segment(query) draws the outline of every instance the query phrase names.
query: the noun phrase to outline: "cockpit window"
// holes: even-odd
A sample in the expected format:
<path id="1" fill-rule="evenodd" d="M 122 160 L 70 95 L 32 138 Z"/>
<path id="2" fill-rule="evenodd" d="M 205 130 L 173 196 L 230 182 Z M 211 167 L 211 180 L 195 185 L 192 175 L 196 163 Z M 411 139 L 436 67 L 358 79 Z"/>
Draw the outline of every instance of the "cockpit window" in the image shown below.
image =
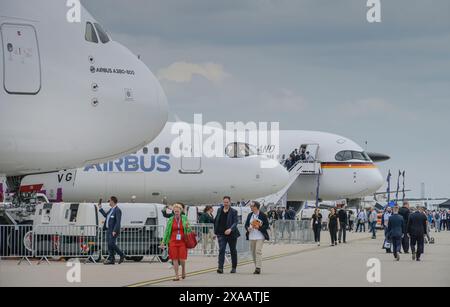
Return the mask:
<path id="1" fill-rule="evenodd" d="M 110 39 L 108 35 L 104 29 L 103 30 L 102 26 L 97 23 L 95 23 L 95 26 L 98 33 L 100 39 L 103 44 L 109 43 Z"/>
<path id="2" fill-rule="evenodd" d="M 351 151 L 342 151 L 337 154 L 336 155 L 335 159 L 342 162 L 345 161 L 353 160 L 366 161 L 371 161 L 369 156 L 365 152 Z"/>
<path id="3" fill-rule="evenodd" d="M 86 41 L 94 43 L 99 43 L 98 38 L 93 25 L 91 25 L 93 24 L 89 22 L 86 24 L 86 28 L 85 37 Z"/>
<path id="4" fill-rule="evenodd" d="M 231 158 L 241 158 L 253 156 L 257 155 L 257 151 L 256 148 L 246 143 L 240 143 L 236 142 L 229 144 L 226 148 L 226 155 Z"/>

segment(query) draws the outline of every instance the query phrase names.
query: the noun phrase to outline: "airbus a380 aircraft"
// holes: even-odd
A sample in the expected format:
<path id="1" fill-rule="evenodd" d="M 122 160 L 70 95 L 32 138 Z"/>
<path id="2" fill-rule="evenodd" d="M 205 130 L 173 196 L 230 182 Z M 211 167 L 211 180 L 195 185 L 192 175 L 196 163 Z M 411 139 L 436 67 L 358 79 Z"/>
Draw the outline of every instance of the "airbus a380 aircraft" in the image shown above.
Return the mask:
<path id="1" fill-rule="evenodd" d="M 250 144 L 235 142 L 227 144 L 224 149 L 225 157 L 219 158 L 174 158 L 171 154 L 171 146 L 175 136 L 171 134 L 171 123 L 158 138 L 136 155 L 132 155 L 116 161 L 58 174 L 30 176 L 24 178 L 23 188 L 30 191 L 45 191 L 49 197 L 59 201 L 97 201 L 99 196 L 113 193 L 124 200 L 130 200 L 133 195 L 140 202 L 160 202 L 166 198 L 170 201 L 182 201 L 193 204 L 217 203 L 223 194 L 230 194 L 236 200 L 258 198 L 278 192 L 286 188 L 289 181 L 288 172 L 279 165 L 272 169 L 263 169 L 259 166 L 264 156 L 281 160 L 283 155 L 273 156 L 277 145 L 261 144 L 258 148 Z M 288 153 L 302 146 L 314 156 L 317 162 L 307 163 L 300 165 L 304 170 L 288 189 L 288 201 L 312 200 L 316 198 L 318 176 L 320 176 L 320 198 L 324 200 L 352 199 L 372 194 L 378 190 L 383 183 L 383 178 L 375 165 L 359 146 L 350 140 L 333 134 L 305 131 L 280 131 L 280 153 Z"/>
<path id="2" fill-rule="evenodd" d="M 27 192 L 44 192 L 51 199 L 56 202 L 77 202 L 81 201 L 95 202 L 101 197 L 105 199 L 111 195 L 116 195 L 122 202 L 131 201 L 135 197 L 136 202 L 145 202 L 154 203 L 182 201 L 187 204 L 198 204 L 219 203 L 224 195 L 229 195 L 236 201 L 257 198 L 277 192 L 287 185 L 289 178 L 288 172 L 275 160 L 270 161 L 266 156 L 258 155 L 247 146 L 248 150 L 245 155 L 238 157 L 231 155 L 223 157 L 227 145 L 223 144 L 220 148 L 221 157 L 186 157 L 174 153 L 174 148 L 180 147 L 172 144 L 179 138 L 179 134 L 173 134 L 173 123 L 168 123 L 161 134 L 155 141 L 136 153 L 108 163 L 87 166 L 81 169 L 51 174 L 32 175 L 23 178 L 21 190 Z M 273 162 L 274 167 L 268 168 L 261 167 L 264 162 Z M 190 153 L 192 148 L 183 147 Z"/>
<path id="3" fill-rule="evenodd" d="M 48 172 L 79 167 L 88 164 L 106 161 L 134 152 L 150 142 L 159 134 L 167 121 L 168 109 L 165 95 L 158 81 L 144 63 L 122 45 L 114 41 L 85 9 L 81 7 L 81 22 L 69 23 L 67 16 L 70 8 L 66 6 L 66 1 L 56 0 L 29 1 L 25 0 L 1 0 L 0 5 L 0 65 L 2 73 L 0 78 L 0 174 L 9 177 Z"/>

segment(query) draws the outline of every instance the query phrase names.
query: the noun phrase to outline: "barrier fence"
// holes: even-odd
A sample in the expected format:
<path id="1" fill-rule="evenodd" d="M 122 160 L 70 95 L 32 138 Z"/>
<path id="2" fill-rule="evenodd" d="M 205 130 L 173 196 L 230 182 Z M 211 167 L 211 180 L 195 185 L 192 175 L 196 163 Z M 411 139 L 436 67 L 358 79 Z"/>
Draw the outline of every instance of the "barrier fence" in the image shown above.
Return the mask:
<path id="1" fill-rule="evenodd" d="M 31 264 L 29 260 L 33 258 L 39 259 L 39 263 L 62 258 L 77 258 L 96 263 L 108 257 L 108 237 L 106 231 L 95 225 L 78 226 L 74 225 L 57 226 L 41 225 L 37 226 L 27 225 L 0 225 L 0 259 L 18 258 Z M 146 226 L 144 227 L 123 229 L 117 239 L 117 245 L 127 255 L 127 259 L 138 262 L 149 256 L 163 262 L 168 260 L 167 250 L 161 249 L 160 245 L 164 234 L 164 226 Z M 313 234 L 308 221 L 276 221 L 273 225 L 270 232 L 274 243 L 308 243 L 313 241 Z M 219 253 L 219 248 L 212 224 L 198 224 L 190 226 L 198 236 L 198 244 L 196 248 L 189 250 L 189 256 L 208 256 L 217 257 Z M 241 234 L 237 242 L 237 250 L 240 257 L 250 256 L 250 242 L 246 240 L 244 225 L 239 225 L 238 228 Z"/>
<path id="2" fill-rule="evenodd" d="M 272 241 L 276 244 L 278 243 L 297 244 L 306 244 L 314 242 L 314 235 L 313 231 L 311 227 L 311 222 L 306 220 L 301 221 L 289 220 L 278 220 L 273 223 L 271 230 Z"/>
<path id="3" fill-rule="evenodd" d="M 197 224 L 195 225 L 191 225 L 192 230 L 197 233 L 198 239 L 198 244 L 196 248 L 189 251 L 189 255 L 196 256 L 212 256 L 217 257 L 219 254 L 219 248 L 218 241 L 214 233 L 214 224 Z M 245 236 L 246 231 L 243 225 L 238 225 L 238 229 L 241 235 L 237 241 L 237 251 L 240 256 L 246 256 L 250 254 L 250 245 Z M 229 249 L 227 249 L 226 253 L 229 254 Z"/>

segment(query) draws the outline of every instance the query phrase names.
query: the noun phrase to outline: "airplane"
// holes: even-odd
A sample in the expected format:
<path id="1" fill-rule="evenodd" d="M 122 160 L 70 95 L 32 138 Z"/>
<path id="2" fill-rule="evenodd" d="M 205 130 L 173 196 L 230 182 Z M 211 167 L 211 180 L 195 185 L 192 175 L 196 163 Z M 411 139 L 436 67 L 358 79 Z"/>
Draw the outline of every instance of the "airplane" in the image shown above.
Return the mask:
<path id="1" fill-rule="evenodd" d="M 36 2 L 25 0 L 1 0 L 0 5 L 0 65 L 2 73 L 0 77 L 0 175 L 19 181 L 25 175 L 57 171 L 110 160 L 134 152 L 152 141 L 162 130 L 168 119 L 167 99 L 159 82 L 146 65 L 128 49 L 114 40 L 94 18 L 81 5 L 79 22 L 69 22 L 67 15 L 71 8 L 66 5 L 66 1 L 54 0 L 43 0 Z"/>
<path id="2" fill-rule="evenodd" d="M 284 162 L 294 150 L 309 152 L 311 159 L 307 161 L 299 161 L 297 166 L 304 169 L 287 192 L 287 202 L 296 202 L 316 199 L 319 185 L 319 199 L 323 201 L 348 200 L 357 199 L 375 193 L 383 185 L 384 181 L 380 171 L 369 154 L 353 141 L 345 137 L 330 133 L 313 131 L 285 130 L 280 133 L 279 146 L 275 144 L 265 143 L 259 145 L 259 153 Z M 388 155 L 376 154 L 374 159 L 381 162 L 389 159 Z M 275 157 L 274 153 L 278 153 Z"/>
<path id="3" fill-rule="evenodd" d="M 22 182 L 21 191 L 25 193 L 41 192 L 47 195 L 52 202 L 95 202 L 100 198 L 106 199 L 112 195 L 117 196 L 121 202 L 158 203 L 165 203 L 182 202 L 189 205 L 194 204 L 201 205 L 219 203 L 226 194 L 236 201 L 252 199 L 274 193 L 280 190 L 288 183 L 289 175 L 285 168 L 276 161 L 271 160 L 264 156 L 257 155 L 256 150 L 240 157 L 228 156 L 218 156 L 207 157 L 175 153 L 178 146 L 174 145 L 180 134 L 173 134 L 174 124 L 169 122 L 159 136 L 151 143 L 136 153 L 107 163 L 90 165 L 80 169 L 64 171 L 54 174 L 46 174 L 26 176 Z M 274 167 L 266 168 L 261 167 L 262 163 L 268 161 L 273 162 Z M 187 144 L 185 150 L 190 153 L 194 150 L 191 144 Z M 225 152 L 225 144 L 219 151 Z"/>
<path id="4" fill-rule="evenodd" d="M 178 159 L 171 156 L 174 136 L 171 132 L 172 123 L 167 125 L 162 134 L 152 143 L 136 154 L 102 165 L 90 166 L 74 171 L 60 173 L 56 175 L 25 176 L 22 188 L 31 192 L 46 192 L 49 197 L 59 201 L 96 201 L 99 197 L 113 194 L 126 201 L 135 196 L 137 202 L 182 201 L 189 204 L 206 204 L 221 201 L 221 196 L 229 194 L 238 202 L 266 196 L 287 189 L 287 201 L 299 201 L 316 199 L 317 183 L 320 178 L 320 200 L 353 199 L 373 194 L 383 185 L 384 181 L 378 169 L 361 147 L 349 139 L 334 134 L 306 131 L 280 131 L 280 150 L 276 151 L 277 145 L 266 143 L 255 144 L 242 142 L 236 138 L 224 147 L 225 157 L 209 158 L 203 157 Z M 279 162 L 285 159 L 292 150 L 301 146 L 314 155 L 314 162 L 299 162 L 294 169 L 299 168 L 299 173 L 292 176 L 292 169 L 287 180 L 288 171 Z M 262 169 L 258 164 L 261 158 L 275 159 L 277 166 L 273 169 Z M 254 179 L 259 175 L 259 181 Z"/>

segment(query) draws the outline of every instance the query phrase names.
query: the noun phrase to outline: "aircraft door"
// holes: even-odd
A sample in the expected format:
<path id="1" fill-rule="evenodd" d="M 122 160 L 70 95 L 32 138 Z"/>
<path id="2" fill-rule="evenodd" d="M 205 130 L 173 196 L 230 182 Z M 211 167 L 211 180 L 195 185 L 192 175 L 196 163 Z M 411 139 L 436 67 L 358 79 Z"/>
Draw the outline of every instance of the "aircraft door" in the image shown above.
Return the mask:
<path id="1" fill-rule="evenodd" d="M 200 174 L 203 172 L 202 167 L 202 156 L 201 141 L 199 135 L 197 131 L 192 131 L 191 142 L 185 142 L 182 144 L 183 148 L 182 147 L 181 166 L 180 173 L 185 174 Z M 183 141 L 188 139 L 180 135 L 180 137 Z"/>
<path id="2" fill-rule="evenodd" d="M 35 95 L 41 90 L 41 75 L 40 56 L 36 30 L 33 26 L 29 25 L 9 24 L 2 24 L 0 27 L 1 31 L 3 54 L 4 72 L 4 88 L 7 93 L 18 95 Z"/>

